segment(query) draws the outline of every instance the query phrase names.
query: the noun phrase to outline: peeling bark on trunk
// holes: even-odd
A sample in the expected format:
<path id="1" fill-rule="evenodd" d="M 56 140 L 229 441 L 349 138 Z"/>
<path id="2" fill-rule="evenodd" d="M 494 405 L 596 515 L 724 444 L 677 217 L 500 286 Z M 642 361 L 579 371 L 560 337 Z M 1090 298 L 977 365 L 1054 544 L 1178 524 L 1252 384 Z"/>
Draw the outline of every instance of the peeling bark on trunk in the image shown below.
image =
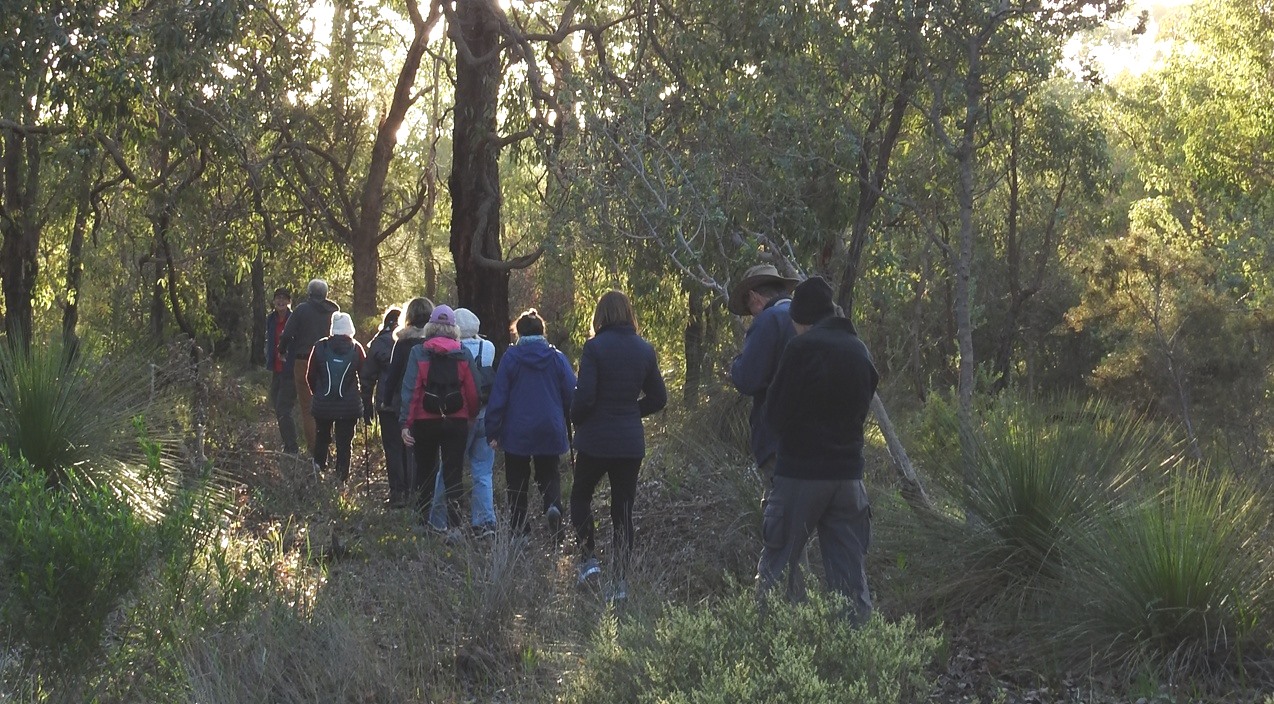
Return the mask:
<path id="1" fill-rule="evenodd" d="M 460 2 L 455 5 L 459 26 L 451 29 L 461 35 L 470 56 L 460 55 L 456 63 L 455 116 L 453 131 L 453 163 L 449 183 L 452 205 L 450 248 L 455 266 L 458 303 L 476 313 L 481 321 L 482 332 L 501 349 L 509 343 L 509 269 L 482 265 L 482 259 L 497 262 L 504 260 L 500 241 L 502 200 L 498 166 L 499 146 L 493 140 L 497 127 L 496 115 L 501 77 L 497 50 L 500 40 L 499 26 L 484 2 Z"/>

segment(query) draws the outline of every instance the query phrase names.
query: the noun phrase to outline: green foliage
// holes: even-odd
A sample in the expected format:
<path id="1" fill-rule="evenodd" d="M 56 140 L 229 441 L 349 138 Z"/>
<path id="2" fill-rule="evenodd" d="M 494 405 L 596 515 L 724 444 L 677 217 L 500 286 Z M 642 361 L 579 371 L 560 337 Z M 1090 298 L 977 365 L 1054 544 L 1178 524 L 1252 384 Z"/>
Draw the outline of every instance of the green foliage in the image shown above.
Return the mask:
<path id="1" fill-rule="evenodd" d="M 670 606 L 653 623 L 645 619 L 625 618 L 607 612 L 579 671 L 568 683 L 565 702 L 702 702 L 779 701 L 884 703 L 914 701 L 929 690 L 924 670 L 939 649 L 940 639 L 935 633 L 919 629 L 909 617 L 895 624 L 877 618 L 856 630 L 846 616 L 848 605 L 840 597 L 816 594 L 804 605 L 772 600 L 762 609 L 753 595 L 735 586 L 736 594 L 711 605 Z"/>
<path id="2" fill-rule="evenodd" d="M 57 337 L 43 344 L 33 344 L 26 350 L 14 341 L 0 342 L 0 443 L 25 459 L 33 469 L 43 473 L 50 485 L 68 484 L 77 475 L 90 485 L 137 485 L 137 478 L 128 468 L 128 463 L 140 459 L 133 420 L 147 408 L 145 367 L 130 360 L 97 355 L 85 345 L 70 349 Z"/>
<path id="3" fill-rule="evenodd" d="M 138 583 L 152 545 L 152 532 L 125 502 L 106 489 L 87 484 L 79 486 L 75 492 L 48 489 L 45 473 L 0 453 L 5 469 L 0 481 L 0 593 L 3 597 L 0 618 L 28 660 L 41 664 L 41 670 L 52 677 L 90 666 L 101 648 L 106 620 Z"/>
<path id="4" fill-rule="evenodd" d="M 1271 505 L 1262 496 L 1228 476 L 1182 470 L 1164 490 L 1123 503 L 1102 517 L 1102 523 L 1079 535 L 1079 552 L 1070 575 L 1061 633 L 1072 645 L 1071 653 L 1102 652 L 1117 664 L 1148 660 L 1176 676 L 1234 671 L 1269 653 L 1268 631 L 1274 624 L 1274 570 L 1268 563 L 1268 549 L 1263 540 L 1270 527 Z"/>
<path id="5" fill-rule="evenodd" d="M 1073 532 L 1107 515 L 1129 485 L 1157 477 L 1162 459 L 1170 454 L 1163 434 L 1154 424 L 1103 402 L 1065 399 L 1050 403 L 1033 403 L 1004 394 L 982 410 L 974 448 L 975 462 L 968 480 L 961 470 L 955 410 L 939 398 L 931 404 L 931 426 L 936 438 L 946 440 L 921 446 L 922 461 L 938 472 L 937 478 L 968 518 L 973 554 L 991 569 L 986 577 L 997 580 L 1006 576 L 1013 582 L 1061 575 L 1071 556 Z M 985 593 L 982 584 L 974 584 L 974 590 Z"/>

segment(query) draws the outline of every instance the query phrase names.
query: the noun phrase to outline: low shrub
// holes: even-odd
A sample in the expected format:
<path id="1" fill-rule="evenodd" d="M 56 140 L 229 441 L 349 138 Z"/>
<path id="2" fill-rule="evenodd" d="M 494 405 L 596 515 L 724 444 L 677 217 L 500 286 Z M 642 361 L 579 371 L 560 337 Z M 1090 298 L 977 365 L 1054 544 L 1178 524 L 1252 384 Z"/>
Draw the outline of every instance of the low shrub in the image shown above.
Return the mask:
<path id="1" fill-rule="evenodd" d="M 930 688 L 923 672 L 938 651 L 941 639 L 933 632 L 919 629 L 910 617 L 893 624 L 875 618 L 858 630 L 843 616 L 849 606 L 841 597 L 814 593 L 809 601 L 798 605 L 774 599 L 762 609 L 749 590 L 735 587 L 736 594 L 713 605 L 671 605 L 657 619 L 621 618 L 608 611 L 578 669 L 566 682 L 564 698 L 566 702 L 693 702 L 790 701 L 840 703 L 912 702 L 924 697 Z"/>
<path id="2" fill-rule="evenodd" d="M 106 489 L 89 484 L 80 485 L 75 492 L 49 490 L 45 474 L 31 468 L 23 462 L 5 458 L 5 476 L 0 481 L 0 594 L 3 598 L 0 616 L 26 662 L 51 679 L 70 679 L 100 654 L 107 617 L 117 609 L 141 578 L 153 539 L 153 529 L 135 515 L 130 505 Z"/>

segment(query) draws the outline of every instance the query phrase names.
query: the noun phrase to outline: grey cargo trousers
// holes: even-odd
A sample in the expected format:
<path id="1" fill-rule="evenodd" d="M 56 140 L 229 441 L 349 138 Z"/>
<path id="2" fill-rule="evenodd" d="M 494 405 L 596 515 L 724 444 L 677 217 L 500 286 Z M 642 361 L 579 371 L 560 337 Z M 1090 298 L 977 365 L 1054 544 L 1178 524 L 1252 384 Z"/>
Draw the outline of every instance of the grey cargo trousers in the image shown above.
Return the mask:
<path id="1" fill-rule="evenodd" d="M 871 540 L 870 503 L 862 480 L 809 480 L 775 476 L 772 491 L 765 506 L 763 530 L 763 545 L 756 578 L 759 596 L 768 593 L 783 580 L 785 569 L 787 573 L 786 593 L 791 600 L 804 599 L 804 581 L 801 577 L 801 558 L 809 538 L 817 530 L 828 588 L 846 596 L 856 610 L 854 618 L 857 623 L 865 622 L 873 609 L 865 571 L 865 559 Z"/>

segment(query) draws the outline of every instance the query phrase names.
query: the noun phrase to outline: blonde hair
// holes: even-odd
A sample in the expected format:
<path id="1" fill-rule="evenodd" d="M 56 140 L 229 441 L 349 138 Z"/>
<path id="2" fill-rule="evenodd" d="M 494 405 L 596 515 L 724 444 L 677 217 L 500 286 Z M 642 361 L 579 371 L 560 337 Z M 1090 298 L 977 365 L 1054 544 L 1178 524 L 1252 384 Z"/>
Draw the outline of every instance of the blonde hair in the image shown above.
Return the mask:
<path id="1" fill-rule="evenodd" d="M 453 324 L 431 322 L 424 325 L 424 335 L 426 339 L 436 337 L 444 337 L 456 340 L 459 340 L 459 328 Z"/>

